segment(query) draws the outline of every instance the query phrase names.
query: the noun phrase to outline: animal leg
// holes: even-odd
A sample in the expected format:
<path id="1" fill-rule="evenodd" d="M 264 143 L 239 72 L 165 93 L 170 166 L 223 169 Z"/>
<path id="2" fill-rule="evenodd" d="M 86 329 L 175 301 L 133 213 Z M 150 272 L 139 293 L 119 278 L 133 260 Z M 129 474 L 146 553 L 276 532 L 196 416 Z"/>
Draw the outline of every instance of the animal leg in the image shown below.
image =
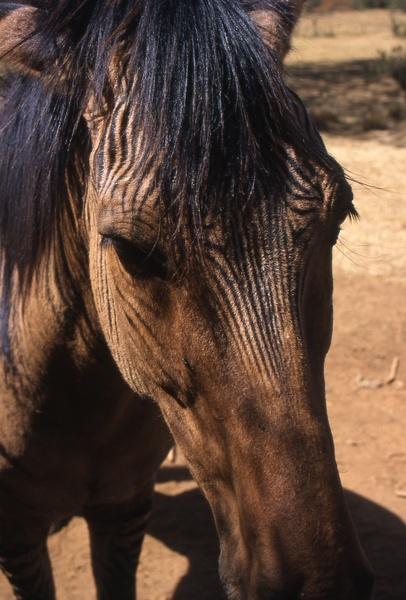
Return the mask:
<path id="1" fill-rule="evenodd" d="M 142 544 L 151 509 L 152 499 L 152 491 L 147 496 L 139 497 L 129 504 L 116 506 L 105 506 L 85 510 L 84 515 L 89 527 L 91 544 L 92 565 L 97 591 L 97 600 L 134 600 L 136 596 L 135 583 L 135 576 Z"/>
<path id="2" fill-rule="evenodd" d="M 18 600 L 55 600 L 55 590 L 50 561 L 46 544 L 46 535 L 41 540 L 29 542 L 25 541 L 9 543 L 0 537 L 0 567 L 3 571 L 8 579 Z"/>

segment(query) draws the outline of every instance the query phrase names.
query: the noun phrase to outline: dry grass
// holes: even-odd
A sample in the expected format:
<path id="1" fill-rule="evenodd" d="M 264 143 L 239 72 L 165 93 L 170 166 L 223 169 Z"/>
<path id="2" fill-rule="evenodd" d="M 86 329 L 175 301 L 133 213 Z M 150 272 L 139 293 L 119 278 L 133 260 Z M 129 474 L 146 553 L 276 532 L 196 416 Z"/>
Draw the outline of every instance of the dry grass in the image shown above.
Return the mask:
<path id="1" fill-rule="evenodd" d="M 406 153 L 406 92 L 390 74 L 391 57 L 395 47 L 406 48 L 406 42 L 393 34 L 390 11 L 357 11 L 318 16 L 320 31 L 327 31 L 335 26 L 335 37 L 307 37 L 312 28 L 310 17 L 306 17 L 294 40 L 296 50 L 290 57 L 288 66 L 290 81 L 304 100 L 317 124 L 323 132 L 329 150 L 339 161 L 353 179 L 363 184 L 353 184 L 356 205 L 363 219 L 355 224 L 346 223 L 335 257 L 336 268 L 358 274 L 380 274 L 393 277 L 406 277 L 406 218 L 404 197 Z"/>
<path id="2" fill-rule="evenodd" d="M 305 16 L 294 39 L 294 50 L 288 60 L 289 81 L 305 101 L 320 130 L 337 134 L 361 136 L 369 132 L 384 131 L 393 136 L 393 142 L 402 145 L 406 143 L 406 91 L 402 89 L 402 80 L 406 67 L 403 59 L 406 55 L 406 40 L 394 34 L 393 15 L 390 11 L 374 10 Z M 397 23 L 406 23 L 406 17 L 399 14 Z"/>

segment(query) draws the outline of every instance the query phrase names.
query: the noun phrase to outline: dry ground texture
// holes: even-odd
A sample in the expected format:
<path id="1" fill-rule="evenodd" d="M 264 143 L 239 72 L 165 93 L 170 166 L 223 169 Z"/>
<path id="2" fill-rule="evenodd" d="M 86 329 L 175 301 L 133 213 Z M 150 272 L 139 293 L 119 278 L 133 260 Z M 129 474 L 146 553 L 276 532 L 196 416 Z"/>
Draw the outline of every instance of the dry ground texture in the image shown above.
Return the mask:
<path id="1" fill-rule="evenodd" d="M 295 48 L 288 62 L 292 84 L 305 100 L 323 132 L 327 146 L 345 167 L 353 179 L 357 207 L 362 217 L 360 223 L 345 225 L 335 256 L 335 328 L 333 345 L 327 361 L 327 401 L 336 445 L 337 459 L 350 506 L 363 544 L 377 575 L 376 600 L 405 600 L 406 594 L 406 292 L 406 94 L 386 72 L 393 47 L 406 46 L 406 38 L 394 37 L 391 13 L 383 11 L 368 11 L 305 17 L 295 40 Z M 216 573 L 217 543 L 211 517 L 205 501 L 180 460 L 175 465 L 168 463 L 161 470 L 157 487 L 155 512 L 142 554 L 138 587 L 140 600 L 219 600 L 223 598 Z M 55 569 L 59 600 L 87 600 L 95 597 L 90 572 L 87 537 L 84 523 L 76 518 L 68 527 L 50 539 L 50 548 Z M 5 600 L 12 599 L 7 584 L 1 581 L 0 597 Z"/>

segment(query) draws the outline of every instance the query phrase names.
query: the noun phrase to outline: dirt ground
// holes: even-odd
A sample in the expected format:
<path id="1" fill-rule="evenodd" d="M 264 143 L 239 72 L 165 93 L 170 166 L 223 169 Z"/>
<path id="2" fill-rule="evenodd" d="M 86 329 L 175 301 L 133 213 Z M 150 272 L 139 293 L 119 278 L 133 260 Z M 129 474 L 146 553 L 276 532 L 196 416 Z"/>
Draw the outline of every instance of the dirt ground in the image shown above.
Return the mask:
<path id="1" fill-rule="evenodd" d="M 406 95 L 391 78 L 383 74 L 379 50 L 389 53 L 393 47 L 406 42 L 393 36 L 390 14 L 383 10 L 362 13 L 340 13 L 305 19 L 295 41 L 295 50 L 289 60 L 292 83 L 306 101 L 312 113 L 326 132 L 324 136 L 329 149 L 345 167 L 354 181 L 355 201 L 361 216 L 361 222 L 345 225 L 335 255 L 335 327 L 333 344 L 327 360 L 326 373 L 328 408 L 336 446 L 337 460 L 350 507 L 363 545 L 377 576 L 375 600 L 406 600 L 406 217 L 406 121 L 402 115 L 406 107 Z M 223 598 L 217 575 L 218 544 L 210 512 L 204 499 L 180 459 L 177 464 L 166 463 L 159 473 L 154 516 L 144 545 L 138 579 L 139 600 L 219 600 Z M 67 528 L 51 538 L 49 544 L 54 566 L 59 600 L 90 600 L 95 597 L 89 562 L 86 527 L 81 520 L 75 518 Z M 7 584 L 0 580 L 0 599 L 12 600 Z M 373 110 L 375 120 L 365 118 Z"/>

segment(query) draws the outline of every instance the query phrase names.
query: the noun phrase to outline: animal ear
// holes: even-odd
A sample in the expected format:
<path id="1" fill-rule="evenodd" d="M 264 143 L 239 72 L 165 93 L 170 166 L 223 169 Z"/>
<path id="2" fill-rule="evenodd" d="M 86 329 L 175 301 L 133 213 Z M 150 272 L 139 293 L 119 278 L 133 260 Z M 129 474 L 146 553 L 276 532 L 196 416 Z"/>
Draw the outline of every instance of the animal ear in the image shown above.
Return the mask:
<path id="1" fill-rule="evenodd" d="M 0 61 L 4 62 L 21 72 L 37 76 L 42 73 L 46 65 L 52 65 L 55 59 L 55 46 L 39 33 L 38 25 L 44 12 L 38 9 L 25 5 L 6 3 L 0 5 Z"/>
<path id="2" fill-rule="evenodd" d="M 252 17 L 256 23 L 268 44 L 275 50 L 282 61 L 290 49 L 290 41 L 293 30 L 299 18 L 306 0 L 259 0 L 255 3 L 255 9 L 251 12 Z"/>

